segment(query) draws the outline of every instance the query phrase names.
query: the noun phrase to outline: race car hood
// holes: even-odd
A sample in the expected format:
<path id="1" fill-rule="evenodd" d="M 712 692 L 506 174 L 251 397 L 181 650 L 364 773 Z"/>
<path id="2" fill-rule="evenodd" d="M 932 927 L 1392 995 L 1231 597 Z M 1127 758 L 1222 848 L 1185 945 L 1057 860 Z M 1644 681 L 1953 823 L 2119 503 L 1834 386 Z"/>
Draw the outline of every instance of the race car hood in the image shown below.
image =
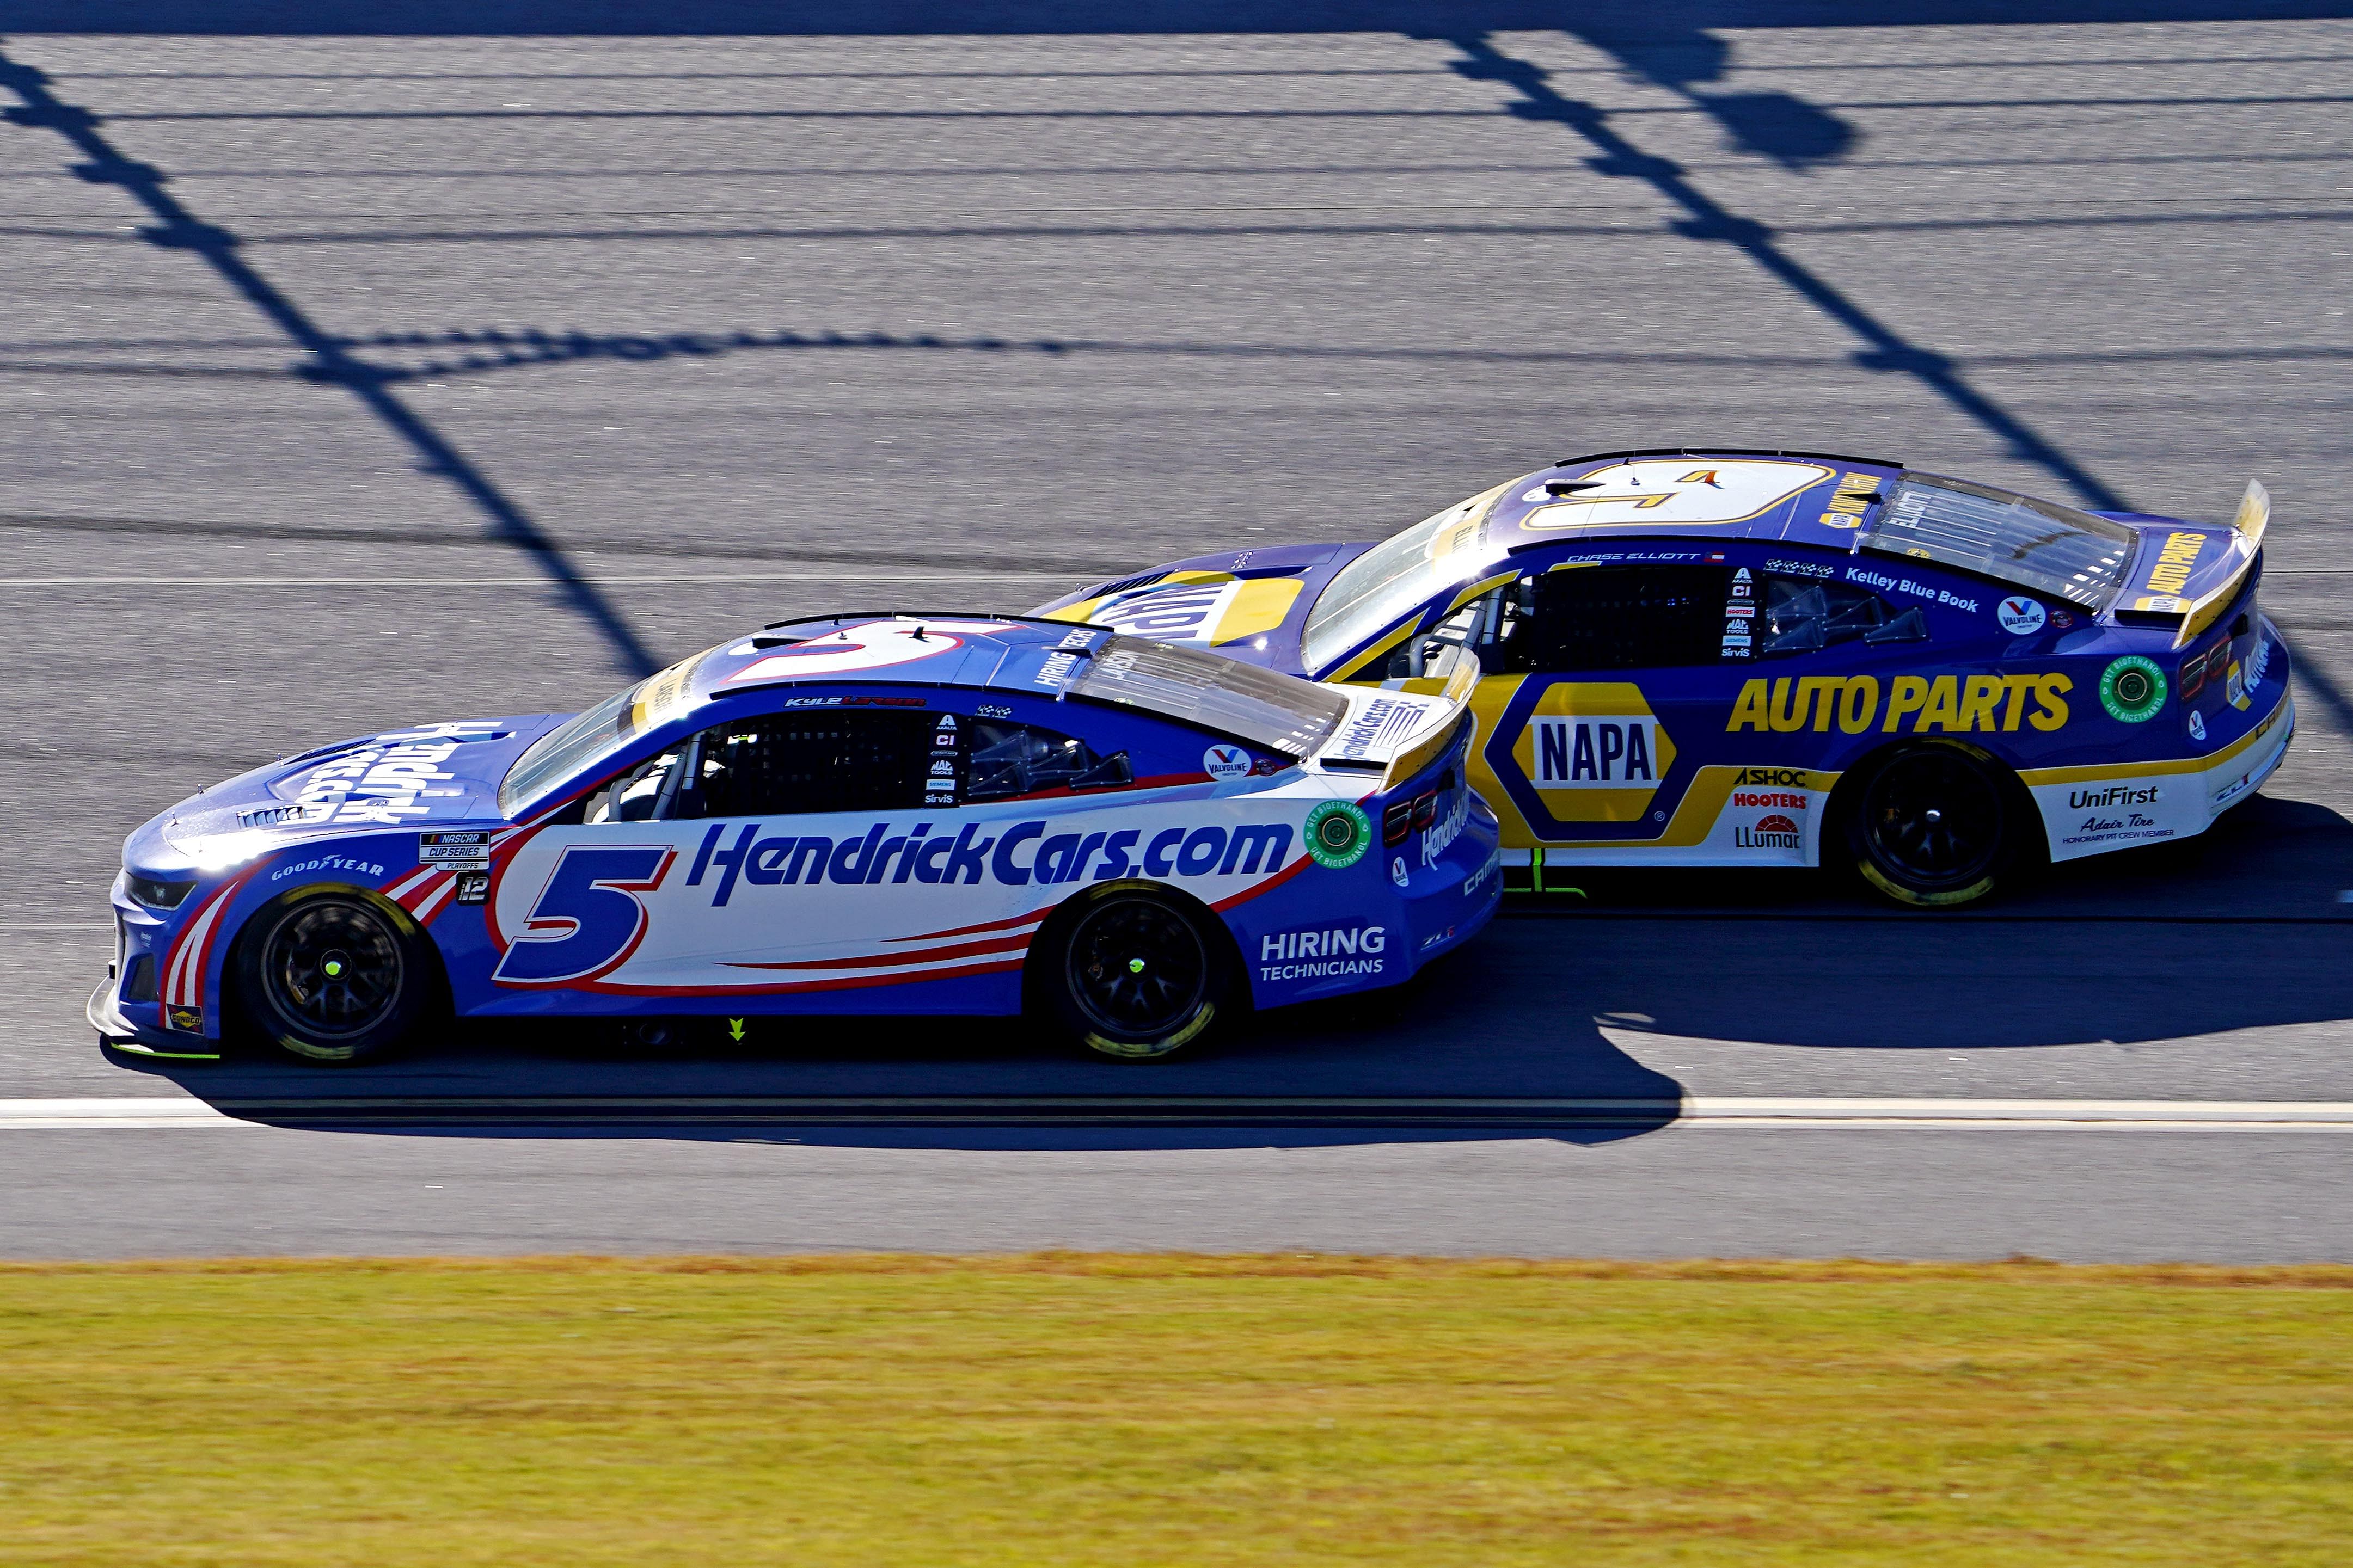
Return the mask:
<path id="1" fill-rule="evenodd" d="M 570 715 L 542 714 L 478 721 L 427 723 L 363 736 L 268 763 L 200 792 L 177 805 L 132 835 L 125 852 L 141 865 L 158 858 L 212 861 L 233 850 L 238 858 L 285 843 L 376 827 L 409 827 L 498 821 L 497 787 L 523 749 Z"/>
<path id="2" fill-rule="evenodd" d="M 1290 673 L 1299 670 L 1302 628 L 1316 598 L 1336 573 L 1373 545 L 1369 542 L 1250 549 L 1196 557 L 1081 588 L 1030 612 L 1049 618 L 1098 625 L 1165 642 L 1213 649 L 1223 656 Z"/>

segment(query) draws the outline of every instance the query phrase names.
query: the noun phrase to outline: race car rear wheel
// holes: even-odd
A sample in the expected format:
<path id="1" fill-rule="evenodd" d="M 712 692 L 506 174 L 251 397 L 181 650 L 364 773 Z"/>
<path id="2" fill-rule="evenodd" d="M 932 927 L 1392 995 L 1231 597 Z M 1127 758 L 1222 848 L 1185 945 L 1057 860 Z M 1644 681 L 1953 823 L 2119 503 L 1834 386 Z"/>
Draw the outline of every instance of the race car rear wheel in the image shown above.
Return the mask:
<path id="1" fill-rule="evenodd" d="M 2000 775 L 1974 750 L 1957 743 L 1926 742 L 1896 753 L 1872 772 L 1846 821 L 1849 846 L 1859 873 L 1874 889 L 1897 903 L 1915 908 L 1951 908 L 1975 901 L 1992 892 L 2010 866 L 2013 816 Z"/>
<path id="2" fill-rule="evenodd" d="M 430 970 L 414 926 L 370 900 L 336 892 L 301 899 L 265 909 L 248 930 L 239 950 L 239 987 L 247 1016 L 265 1037 L 293 1056 L 318 1063 L 348 1064 L 384 1055 L 400 1041 L 423 1011 L 430 992 Z"/>
<path id="3" fill-rule="evenodd" d="M 1142 889 L 1110 891 L 1094 898 L 1062 922 L 1052 956 L 1050 999 L 1064 1028 L 1088 1048 L 1120 1060 L 1140 1060 L 1164 1058 L 1201 1037 L 1216 1020 L 1229 985 L 1223 948 L 1193 913 L 1171 899 Z"/>

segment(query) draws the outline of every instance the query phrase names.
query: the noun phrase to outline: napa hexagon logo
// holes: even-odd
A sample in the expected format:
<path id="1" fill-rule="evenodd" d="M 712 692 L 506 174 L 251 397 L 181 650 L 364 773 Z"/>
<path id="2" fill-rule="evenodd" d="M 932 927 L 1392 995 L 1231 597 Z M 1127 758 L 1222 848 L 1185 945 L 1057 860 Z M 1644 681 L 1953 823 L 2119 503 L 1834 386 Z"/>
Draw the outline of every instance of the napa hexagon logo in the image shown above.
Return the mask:
<path id="1" fill-rule="evenodd" d="M 1297 577 L 1240 578 L 1223 572 L 1189 571 L 1172 573 L 1151 583 L 1066 606 L 1049 618 L 1105 626 L 1124 633 L 1187 646 L 1208 647 L 1234 642 L 1273 630 L 1283 623 L 1304 588 L 1304 580 Z"/>
<path id="2" fill-rule="evenodd" d="M 1531 710 L 1513 749 L 1514 763 L 1550 816 L 1561 822 L 1634 822 L 1644 817 L 1676 754 L 1672 742 L 1636 684 L 1564 682 L 1546 689 Z"/>

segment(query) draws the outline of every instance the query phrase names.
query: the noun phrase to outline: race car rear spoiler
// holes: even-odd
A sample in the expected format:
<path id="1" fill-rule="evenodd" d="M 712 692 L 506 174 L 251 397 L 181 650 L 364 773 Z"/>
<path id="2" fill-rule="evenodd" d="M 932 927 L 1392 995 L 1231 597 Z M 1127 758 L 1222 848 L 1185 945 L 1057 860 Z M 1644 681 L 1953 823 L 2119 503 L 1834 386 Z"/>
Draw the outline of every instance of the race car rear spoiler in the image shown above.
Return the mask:
<path id="1" fill-rule="evenodd" d="M 2182 648 L 2214 624 L 2237 597 L 2263 544 L 2270 516 L 2270 498 L 2262 483 L 2250 480 L 2234 516 L 2229 546 L 2232 560 L 2227 574 L 2194 600 L 2184 616 L 2173 646 Z"/>
<path id="2" fill-rule="evenodd" d="M 1482 672 L 1476 656 L 1459 645 L 1449 645 L 1426 666 L 1423 676 L 1377 688 L 1335 686 L 1328 689 L 1351 693 L 1352 710 L 1316 760 L 1321 767 L 1342 772 L 1381 772 L 1384 791 L 1409 779 L 1451 749 L 1461 725 L 1471 721 L 1467 710 Z"/>

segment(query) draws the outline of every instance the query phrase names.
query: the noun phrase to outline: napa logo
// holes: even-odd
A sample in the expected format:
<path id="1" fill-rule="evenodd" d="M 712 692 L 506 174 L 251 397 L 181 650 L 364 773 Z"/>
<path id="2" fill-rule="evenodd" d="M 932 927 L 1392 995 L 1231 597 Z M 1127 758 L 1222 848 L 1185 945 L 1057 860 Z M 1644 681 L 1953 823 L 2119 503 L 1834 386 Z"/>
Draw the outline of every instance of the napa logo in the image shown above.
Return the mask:
<path id="1" fill-rule="evenodd" d="M 1648 812 L 1662 780 L 1672 763 L 1676 748 L 1637 687 L 1630 683 L 1561 683 L 1547 689 L 1536 702 L 1514 748 L 1514 761 L 1552 816 L 1560 822 L 1622 822 L 1639 820 Z"/>
<path id="2" fill-rule="evenodd" d="M 1270 631 L 1282 625 L 1303 588 L 1303 580 L 1294 577 L 1239 579 L 1227 573 L 1182 572 L 1148 584 L 1117 591 L 1055 613 L 1056 618 L 1075 619 L 1154 640 L 1198 647 L 1238 641 Z"/>

